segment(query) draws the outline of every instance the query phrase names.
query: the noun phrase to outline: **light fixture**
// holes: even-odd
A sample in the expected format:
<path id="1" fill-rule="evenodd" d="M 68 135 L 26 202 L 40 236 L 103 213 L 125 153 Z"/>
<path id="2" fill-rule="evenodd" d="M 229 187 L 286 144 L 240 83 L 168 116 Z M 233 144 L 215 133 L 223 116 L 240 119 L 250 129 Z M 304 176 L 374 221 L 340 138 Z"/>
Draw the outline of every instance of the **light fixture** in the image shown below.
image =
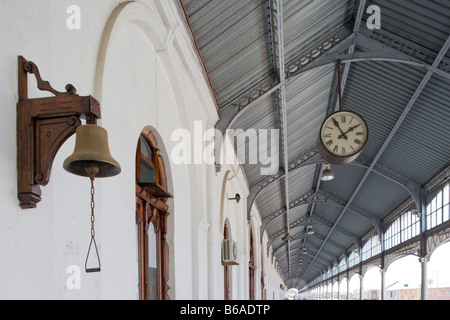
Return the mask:
<path id="1" fill-rule="evenodd" d="M 324 171 L 323 169 L 321 180 L 324 181 L 330 181 L 334 179 L 334 175 L 332 171 L 331 172 L 330 164 L 325 164 L 324 167 Z"/>
<path id="2" fill-rule="evenodd" d="M 293 239 L 293 238 L 288 232 L 282 239 L 282 241 L 292 241 Z"/>
<path id="3" fill-rule="evenodd" d="M 237 193 L 235 196 L 235 198 L 230 198 L 227 200 L 235 200 L 238 204 L 241 198 L 239 194 Z"/>
<path id="4" fill-rule="evenodd" d="M 306 231 L 307 235 L 313 235 L 314 233 L 314 231 L 311 225 L 309 225 L 308 224 L 307 229 Z"/>
<path id="5" fill-rule="evenodd" d="M 100 262 L 97 250 L 98 267 L 87 269 L 87 263 L 92 244 L 94 244 L 96 250 L 94 223 L 94 188 L 93 183 L 95 178 L 110 177 L 119 174 L 121 170 L 119 163 L 111 157 L 108 144 L 106 130 L 97 125 L 97 120 L 101 118 L 101 111 L 99 102 L 91 96 L 83 97 L 77 96 L 75 87 L 69 83 L 66 87 L 66 92 L 58 92 L 46 81 L 42 80 L 38 67 L 34 63 L 19 55 L 18 64 L 18 78 L 19 100 L 17 104 L 17 157 L 18 179 L 18 197 L 20 206 L 24 209 L 36 208 L 37 204 L 41 199 L 41 193 L 40 186 L 45 186 L 49 182 L 52 165 L 57 152 L 64 142 L 76 132 L 76 142 L 73 154 L 66 159 L 63 166 L 66 171 L 81 176 L 89 177 L 91 181 L 91 241 L 86 262 L 86 272 L 100 272 Z M 35 99 L 28 99 L 28 73 L 35 75 L 38 90 L 51 92 L 55 96 Z M 86 124 L 82 126 L 81 119 L 86 120 Z"/>
<path id="6" fill-rule="evenodd" d="M 307 251 L 306 247 L 303 247 L 302 254 L 306 255 L 307 253 Z"/>

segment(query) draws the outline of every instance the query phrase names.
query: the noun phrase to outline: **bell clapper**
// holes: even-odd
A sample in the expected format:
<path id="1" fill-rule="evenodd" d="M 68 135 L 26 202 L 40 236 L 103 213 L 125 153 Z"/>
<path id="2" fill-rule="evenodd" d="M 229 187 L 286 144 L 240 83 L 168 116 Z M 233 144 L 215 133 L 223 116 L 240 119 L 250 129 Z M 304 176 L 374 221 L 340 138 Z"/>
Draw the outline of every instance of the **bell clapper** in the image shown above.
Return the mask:
<path id="1" fill-rule="evenodd" d="M 99 170 L 100 169 L 98 164 L 96 162 L 90 161 L 91 162 L 87 162 L 84 169 L 85 169 L 86 173 L 91 179 L 92 180 L 94 180 L 96 175 L 98 174 Z"/>

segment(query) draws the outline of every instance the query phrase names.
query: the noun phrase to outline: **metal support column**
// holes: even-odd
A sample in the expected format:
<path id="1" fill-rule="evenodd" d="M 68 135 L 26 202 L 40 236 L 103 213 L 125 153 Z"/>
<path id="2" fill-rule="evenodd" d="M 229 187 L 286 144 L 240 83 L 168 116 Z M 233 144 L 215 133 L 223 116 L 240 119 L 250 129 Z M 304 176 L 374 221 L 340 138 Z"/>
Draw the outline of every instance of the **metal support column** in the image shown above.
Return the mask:
<path id="1" fill-rule="evenodd" d="M 380 300 L 385 300 L 386 298 L 386 281 L 385 277 L 386 273 L 386 269 L 385 268 L 381 268 L 380 270 L 381 274 L 381 295 Z"/>
<path id="2" fill-rule="evenodd" d="M 349 300 L 350 286 L 350 279 L 348 277 L 348 271 L 347 273 L 347 287 L 346 300 Z"/>
<path id="3" fill-rule="evenodd" d="M 364 278 L 361 274 L 360 276 L 360 300 L 363 300 L 363 282 Z"/>
<path id="4" fill-rule="evenodd" d="M 428 300 L 428 266 L 429 258 L 423 258 L 423 256 L 420 260 L 421 264 L 421 300 Z"/>

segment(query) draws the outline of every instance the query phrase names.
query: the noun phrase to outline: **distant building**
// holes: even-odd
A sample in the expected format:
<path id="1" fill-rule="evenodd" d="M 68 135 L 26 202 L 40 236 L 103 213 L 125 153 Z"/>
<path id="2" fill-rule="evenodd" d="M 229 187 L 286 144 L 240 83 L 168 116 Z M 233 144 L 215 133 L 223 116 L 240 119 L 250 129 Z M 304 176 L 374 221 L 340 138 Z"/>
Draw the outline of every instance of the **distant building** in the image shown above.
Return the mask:
<path id="1" fill-rule="evenodd" d="M 386 290 L 386 296 L 385 300 L 420 300 L 420 286 L 415 288 L 407 288 L 390 290 Z M 443 288 L 428 288 L 428 300 L 450 300 L 450 287 L 445 287 Z"/>
<path id="2" fill-rule="evenodd" d="M 445 287 L 443 288 L 428 288 L 428 300 L 450 300 L 450 287 Z"/>

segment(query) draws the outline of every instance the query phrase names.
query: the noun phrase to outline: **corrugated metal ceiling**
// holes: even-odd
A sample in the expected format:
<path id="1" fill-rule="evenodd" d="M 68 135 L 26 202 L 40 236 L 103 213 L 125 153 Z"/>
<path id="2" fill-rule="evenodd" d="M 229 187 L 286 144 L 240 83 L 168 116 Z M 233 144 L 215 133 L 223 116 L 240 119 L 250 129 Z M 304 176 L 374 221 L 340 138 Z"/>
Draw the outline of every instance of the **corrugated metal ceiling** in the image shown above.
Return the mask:
<path id="1" fill-rule="evenodd" d="M 450 2 L 446 0 L 399 0 L 393 1 L 315 0 L 257 0 L 181 0 L 181 5 L 191 25 L 219 104 L 220 128 L 246 129 L 284 129 L 280 111 L 286 110 L 287 142 L 280 137 L 281 146 L 287 148 L 289 167 L 285 169 L 283 161 L 273 176 L 262 176 L 258 165 L 242 163 L 250 188 L 249 209 L 253 203 L 258 206 L 263 224 L 262 231 L 266 232 L 286 283 L 301 277 L 301 283 L 312 281 L 355 246 L 355 238 L 362 239 L 368 233 L 380 230 L 380 222 L 390 215 L 404 202 L 410 200 L 413 193 L 406 185 L 424 186 L 450 165 L 450 53 L 444 50 L 444 57 L 437 69 L 431 66 L 450 35 Z M 343 62 L 343 108 L 357 112 L 365 118 L 369 128 L 369 140 L 361 156 L 352 164 L 332 167 L 336 180 L 322 183 L 318 178 L 323 161 L 318 154 L 316 146 L 320 126 L 327 115 L 336 109 L 337 72 L 336 63 L 341 58 L 354 60 Z M 381 30 L 371 30 L 365 25 L 369 15 L 365 10 L 370 4 L 381 7 Z M 310 221 L 317 235 L 305 237 L 305 227 Z M 287 242 L 282 240 L 288 229 L 294 240 Z M 302 257 L 300 249 L 304 242 L 309 254 Z M 286 74 L 279 76 L 279 63 L 285 66 Z M 431 71 L 431 78 L 421 86 L 425 76 Z M 288 217 L 283 212 L 287 206 L 290 213 Z M 285 89 L 285 102 L 280 94 Z M 286 170 L 289 178 L 286 189 Z M 280 3 L 283 11 L 279 14 Z"/>

